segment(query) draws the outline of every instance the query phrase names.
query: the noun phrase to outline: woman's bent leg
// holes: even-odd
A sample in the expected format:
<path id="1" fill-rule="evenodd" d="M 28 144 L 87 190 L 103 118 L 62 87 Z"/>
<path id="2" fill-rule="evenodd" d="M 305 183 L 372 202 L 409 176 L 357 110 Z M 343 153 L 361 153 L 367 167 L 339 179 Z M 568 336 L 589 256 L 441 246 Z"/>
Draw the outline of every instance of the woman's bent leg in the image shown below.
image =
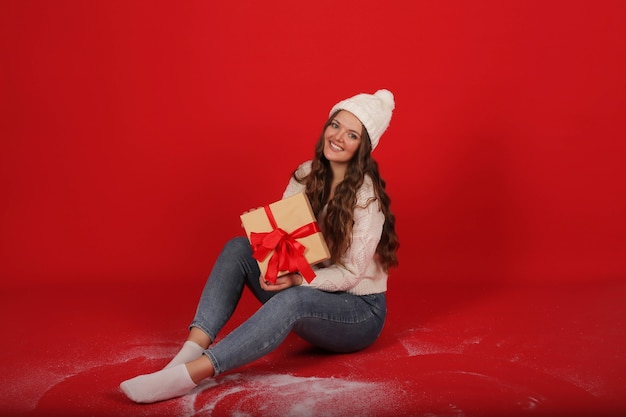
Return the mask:
<path id="1" fill-rule="evenodd" d="M 339 352 L 347 352 L 362 349 L 374 342 L 382 330 L 386 314 L 385 295 L 381 294 L 370 296 L 357 296 L 345 293 L 330 293 L 306 287 L 293 287 L 276 294 L 270 299 L 249 319 L 218 343 L 208 349 L 204 352 L 211 360 L 216 375 L 246 364 L 263 356 L 275 349 L 287 336 L 292 329 L 302 337 L 320 347 Z"/>
<path id="2" fill-rule="evenodd" d="M 242 236 L 228 241 L 219 256 L 206 283 L 200 298 L 194 319 L 190 327 L 190 331 L 187 339 L 179 351 L 165 367 L 165 369 L 189 362 L 199 358 L 212 342 L 221 328 L 232 314 L 241 296 L 244 282 L 254 282 L 258 287 L 258 278 L 260 274 L 256 260 L 252 259 L 252 254 L 248 240 Z"/>
<path id="3" fill-rule="evenodd" d="M 287 336 L 292 329 L 306 339 L 312 341 L 322 347 L 341 352 L 346 352 L 361 349 L 374 342 L 379 335 L 384 323 L 386 311 L 384 293 L 370 296 L 356 296 L 344 293 L 328 293 L 305 287 L 293 287 L 276 294 L 269 300 L 248 320 L 217 344 L 204 352 L 207 355 L 186 364 L 180 364 L 148 375 L 144 375 L 122 382 L 121 388 L 127 396 L 137 402 L 155 402 L 182 395 L 194 388 L 201 379 L 238 367 L 261 357 L 276 348 Z"/>
<path id="4" fill-rule="evenodd" d="M 212 364 L 208 359 L 203 365 L 203 352 L 231 316 L 241 296 L 244 282 L 257 282 L 260 274 L 256 260 L 253 258 L 249 242 L 245 237 L 238 237 L 227 242 L 214 265 L 201 295 L 194 319 L 190 326 L 190 336 L 174 359 L 162 370 L 151 374 L 141 375 L 125 381 L 120 384 L 121 389 L 131 400 L 142 403 L 150 403 L 183 395 L 195 387 L 196 383 L 192 378 L 187 363 L 191 362 L 198 367 L 192 367 L 193 376 L 199 379 L 212 374 Z M 198 332 L 206 333 L 206 340 Z"/>
<path id="5" fill-rule="evenodd" d="M 241 296 L 246 280 L 258 281 L 260 273 L 257 262 L 252 256 L 252 251 L 248 240 L 244 237 L 236 237 L 227 242 L 215 263 L 204 287 L 196 311 L 195 316 L 190 326 L 200 329 L 209 337 L 211 342 L 215 340 L 218 333 L 231 316 Z"/>

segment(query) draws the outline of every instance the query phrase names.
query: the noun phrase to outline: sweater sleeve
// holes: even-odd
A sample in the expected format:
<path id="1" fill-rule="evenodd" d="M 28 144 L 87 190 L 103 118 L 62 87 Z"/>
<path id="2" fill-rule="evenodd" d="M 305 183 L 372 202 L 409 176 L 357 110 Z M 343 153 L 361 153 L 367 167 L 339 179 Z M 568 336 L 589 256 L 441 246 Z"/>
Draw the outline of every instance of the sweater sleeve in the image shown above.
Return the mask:
<path id="1" fill-rule="evenodd" d="M 357 206 L 354 211 L 354 220 L 351 245 L 341 259 L 340 264 L 334 264 L 315 269 L 316 277 L 308 284 L 303 284 L 322 290 L 331 292 L 340 291 L 350 291 L 357 287 L 369 286 L 372 280 L 382 276 L 386 277 L 376 259 L 375 252 L 381 237 L 385 218 L 375 197 L 371 180 L 366 177 L 366 181 L 357 194 Z"/>

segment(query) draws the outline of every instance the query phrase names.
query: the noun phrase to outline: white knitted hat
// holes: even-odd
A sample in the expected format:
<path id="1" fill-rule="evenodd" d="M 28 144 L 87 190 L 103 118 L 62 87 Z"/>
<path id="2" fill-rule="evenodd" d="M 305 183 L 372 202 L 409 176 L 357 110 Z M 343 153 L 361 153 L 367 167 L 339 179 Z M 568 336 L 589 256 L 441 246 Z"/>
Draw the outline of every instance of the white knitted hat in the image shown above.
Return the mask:
<path id="1" fill-rule="evenodd" d="M 382 89 L 373 94 L 358 94 L 352 97 L 339 102 L 331 109 L 330 114 L 331 115 L 338 110 L 345 110 L 355 115 L 365 127 L 370 137 L 372 150 L 378 145 L 380 138 L 389 125 L 395 105 L 394 97 L 392 93 L 386 89 Z"/>

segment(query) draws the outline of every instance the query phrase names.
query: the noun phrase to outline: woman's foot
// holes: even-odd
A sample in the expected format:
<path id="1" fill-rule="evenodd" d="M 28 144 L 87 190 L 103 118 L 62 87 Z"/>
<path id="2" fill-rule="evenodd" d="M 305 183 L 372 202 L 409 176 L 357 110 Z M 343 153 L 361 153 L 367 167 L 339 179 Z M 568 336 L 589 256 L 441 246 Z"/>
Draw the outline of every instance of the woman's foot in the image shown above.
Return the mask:
<path id="1" fill-rule="evenodd" d="M 183 345 L 181 349 L 176 355 L 163 369 L 166 369 L 195 360 L 202 356 L 204 348 L 195 342 L 188 339 Z"/>
<path id="2" fill-rule="evenodd" d="M 151 403 L 165 400 L 181 396 L 186 394 L 198 385 L 192 379 L 184 363 L 150 374 L 142 375 L 125 381 L 120 384 L 120 388 L 128 398 L 138 403 Z"/>

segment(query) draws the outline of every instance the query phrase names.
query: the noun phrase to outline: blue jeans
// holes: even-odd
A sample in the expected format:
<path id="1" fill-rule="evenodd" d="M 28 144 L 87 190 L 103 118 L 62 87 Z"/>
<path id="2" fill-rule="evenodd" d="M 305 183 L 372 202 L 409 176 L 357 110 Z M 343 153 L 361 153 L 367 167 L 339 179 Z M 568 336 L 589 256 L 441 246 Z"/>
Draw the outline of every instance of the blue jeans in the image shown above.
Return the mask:
<path id="1" fill-rule="evenodd" d="M 245 283 L 263 305 L 249 319 L 217 343 L 213 344 L 204 353 L 212 362 L 216 375 L 236 368 L 259 358 L 274 350 L 288 335 L 292 330 L 301 337 L 316 346 L 334 352 L 353 352 L 371 345 L 381 333 L 386 315 L 386 299 L 384 293 L 358 296 L 343 292 L 327 292 L 304 286 L 291 287 L 279 292 L 265 292 L 259 285 L 260 271 L 247 238 L 237 237 L 228 241 L 215 263 L 201 295 L 194 320 L 190 326 L 204 331 L 214 342 L 218 333 L 231 316 L 240 299 Z"/>

